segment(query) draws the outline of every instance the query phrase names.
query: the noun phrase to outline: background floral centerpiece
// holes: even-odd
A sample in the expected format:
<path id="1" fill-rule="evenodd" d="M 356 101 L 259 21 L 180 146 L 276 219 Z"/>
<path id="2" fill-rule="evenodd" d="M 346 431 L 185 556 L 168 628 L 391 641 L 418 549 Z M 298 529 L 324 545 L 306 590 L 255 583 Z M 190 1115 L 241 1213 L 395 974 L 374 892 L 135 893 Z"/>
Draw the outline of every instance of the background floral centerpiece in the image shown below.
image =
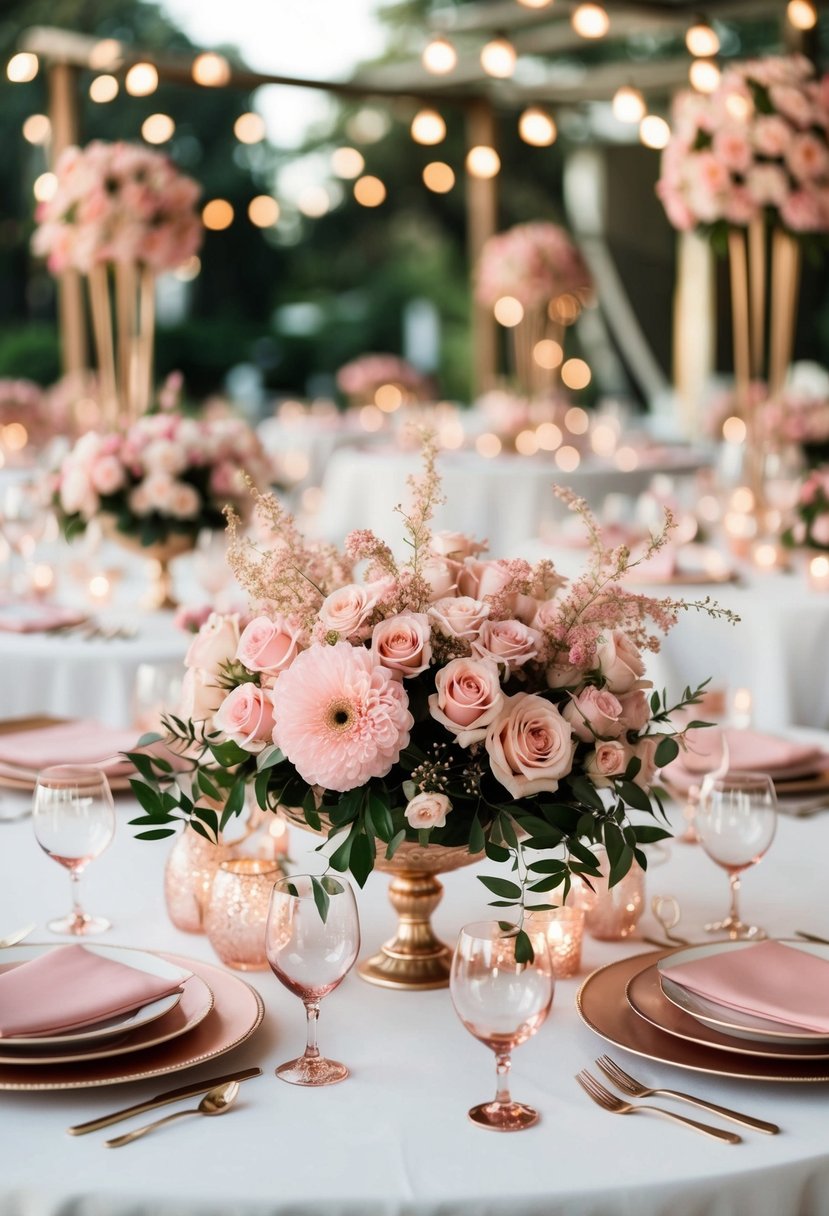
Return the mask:
<path id="1" fill-rule="evenodd" d="M 562 361 L 566 329 L 575 322 L 592 292 L 592 277 L 579 251 L 564 228 L 551 222 L 537 221 L 519 224 L 486 240 L 477 267 L 476 298 L 479 303 L 494 310 L 496 319 L 509 330 L 511 342 L 512 372 L 522 392 L 532 397 L 549 392 L 557 382 L 557 373 Z M 561 357 L 556 360 L 553 345 L 557 343 Z M 538 344 L 543 341 L 547 345 L 539 351 Z"/>
<path id="2" fill-rule="evenodd" d="M 401 404 L 427 400 L 433 392 L 429 378 L 404 359 L 396 355 L 383 353 L 367 353 L 345 364 L 338 370 L 336 378 L 337 386 L 353 407 L 376 403 L 381 409 L 397 409 Z M 381 395 L 386 392 L 386 399 Z"/>
<path id="3" fill-rule="evenodd" d="M 46 258 L 51 273 L 58 275 L 71 268 L 87 278 L 102 394 L 110 424 L 121 418 L 134 419 L 149 408 L 152 386 L 155 275 L 178 268 L 198 251 L 204 233 L 196 205 L 201 191 L 197 182 L 181 173 L 169 158 L 143 146 L 122 142 L 93 141 L 84 148 L 70 147 L 60 157 L 55 168 L 56 186 L 53 196 L 37 205 L 33 252 Z"/>
<path id="4" fill-rule="evenodd" d="M 801 483 L 794 512 L 795 519 L 783 533 L 783 543 L 792 548 L 809 548 L 829 552 L 829 464 L 820 468 L 810 471 Z"/>
<path id="5" fill-rule="evenodd" d="M 697 700 L 688 688 L 675 707 L 649 688 L 644 655 L 675 622 L 683 602 L 632 594 L 619 583 L 631 561 L 626 548 L 606 551 L 584 503 L 568 498 L 588 526 L 594 554 L 588 571 L 568 588 L 549 561 L 484 560 L 482 545 L 462 533 L 431 533 L 428 522 L 440 494 L 432 447 L 427 447 L 425 475 L 413 481 L 414 505 L 405 518 L 411 553 L 403 564 L 369 531 L 351 532 L 343 551 L 308 543 L 273 497 L 257 500 L 279 542 L 270 552 L 253 548 L 237 534 L 230 545 L 231 565 L 259 609 L 240 633 L 234 620 L 213 616 L 190 646 L 185 715 L 167 720 L 168 744 L 191 758 L 190 780 L 172 779 L 164 761 L 138 754 L 141 835 L 168 835 L 181 818 L 214 839 L 229 815 L 241 809 L 249 782 L 261 807 L 301 807 L 307 826 L 330 837 L 329 864 L 363 884 L 377 861 L 409 845 L 460 847 L 512 865 L 513 876 L 481 879 L 502 905 L 518 909 L 560 887 L 566 894 L 572 874 L 597 875 L 599 866 L 589 844 L 604 843 L 616 883 L 635 861 L 647 865 L 641 846 L 669 834 L 654 820 L 662 804 L 652 785 L 658 767 L 674 759 L 680 747 L 669 713 Z M 645 823 L 630 823 L 628 810 L 644 812 Z M 536 856 L 537 850 L 558 850 L 556 858 Z M 664 533 L 653 540 L 648 553 L 664 544 Z"/>

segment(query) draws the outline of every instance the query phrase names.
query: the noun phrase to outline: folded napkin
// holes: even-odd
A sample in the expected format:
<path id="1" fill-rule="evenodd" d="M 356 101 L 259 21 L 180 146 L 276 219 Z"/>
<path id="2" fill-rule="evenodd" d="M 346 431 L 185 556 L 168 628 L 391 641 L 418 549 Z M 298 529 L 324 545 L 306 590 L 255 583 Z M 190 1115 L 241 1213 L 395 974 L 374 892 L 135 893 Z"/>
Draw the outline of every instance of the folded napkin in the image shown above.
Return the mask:
<path id="1" fill-rule="evenodd" d="M 58 948 L 0 974 L 0 1037 L 38 1036 L 69 1031 L 92 1025 L 138 1008 L 181 989 L 182 979 L 161 978 L 90 951 L 78 944 Z"/>
<path id="2" fill-rule="evenodd" d="M 137 740 L 136 730 L 117 730 L 91 720 L 70 720 L 52 725 L 0 734 L 0 770 L 7 775 L 29 775 L 47 767 L 64 764 L 97 765 L 110 775 L 119 775 L 133 770 L 132 766 L 117 753 L 133 749 Z"/>
<path id="3" fill-rule="evenodd" d="M 685 793 L 693 786 L 698 786 L 705 775 L 720 768 L 722 761 L 722 740 L 724 735 L 729 757 L 728 771 L 731 775 L 755 771 L 769 774 L 774 780 L 780 782 L 812 775 L 829 766 L 829 756 L 818 746 L 793 742 L 780 737 L 751 730 L 708 728 L 687 731 L 685 748 L 675 760 L 663 770 L 662 775 L 669 785 Z"/>
<path id="4" fill-rule="evenodd" d="M 773 941 L 765 941 L 686 962 L 661 967 L 661 973 L 673 982 L 698 995 L 735 1010 L 799 1029 L 829 1034 L 829 961 L 792 946 Z"/>
<path id="5" fill-rule="evenodd" d="M 0 631 L 18 633 L 27 633 L 46 632 L 83 623 L 88 617 L 87 613 L 76 609 L 34 602 L 0 603 Z"/>

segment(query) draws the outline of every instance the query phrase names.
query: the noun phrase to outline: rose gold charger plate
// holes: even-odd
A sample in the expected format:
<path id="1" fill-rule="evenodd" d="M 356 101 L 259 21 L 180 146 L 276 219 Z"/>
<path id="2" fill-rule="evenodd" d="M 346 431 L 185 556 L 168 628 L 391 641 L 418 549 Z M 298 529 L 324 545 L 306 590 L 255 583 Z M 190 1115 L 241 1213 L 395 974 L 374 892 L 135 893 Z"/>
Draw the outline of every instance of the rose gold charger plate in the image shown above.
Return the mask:
<path id="1" fill-rule="evenodd" d="M 50 727 L 65 722 L 66 718 L 41 715 L 3 720 L 0 724 L 0 734 L 7 734 Z M 33 793 L 36 784 L 37 773 L 30 770 L 21 768 L 19 772 L 12 772 L 13 766 L 3 764 L 0 768 L 0 787 L 20 792 Z M 130 791 L 130 778 L 137 775 L 135 770 L 131 768 L 129 772 L 117 772 L 111 775 L 104 770 L 110 788 L 113 792 Z"/>
<path id="2" fill-rule="evenodd" d="M 203 999 L 203 986 L 213 993 L 213 1007 L 195 1024 L 163 1042 L 124 1054 L 112 1054 L 70 1063 L 0 1064 L 0 1091 L 42 1091 L 85 1088 L 133 1082 L 173 1073 L 211 1060 L 232 1050 L 249 1039 L 258 1028 L 264 1016 L 264 1004 L 255 989 L 235 975 L 217 966 L 165 952 L 158 952 L 159 956 L 190 971 L 202 984 L 202 993 L 188 998 L 187 987 L 178 1005 L 153 1026 L 166 1019 L 193 1017 L 197 1002 Z"/>
<path id="3" fill-rule="evenodd" d="M 583 983 L 577 996 L 577 1009 L 583 1022 L 604 1040 L 639 1056 L 688 1070 L 726 1077 L 757 1081 L 810 1083 L 829 1082 L 829 1059 L 813 1056 L 792 1058 L 755 1053 L 756 1044 L 746 1053 L 743 1040 L 737 1049 L 732 1041 L 726 1050 L 702 1040 L 702 1025 L 687 1017 L 682 1020 L 691 1026 L 696 1035 L 693 1039 L 669 1033 L 637 1013 L 625 997 L 629 986 L 640 975 L 672 951 L 656 951 L 628 957 L 605 966 L 592 973 Z M 668 1022 L 660 1008 L 658 1015 L 663 1025 L 675 1026 L 679 1020 Z M 681 1011 L 671 1006 L 660 990 L 659 995 L 665 1006 L 679 1015 Z"/>

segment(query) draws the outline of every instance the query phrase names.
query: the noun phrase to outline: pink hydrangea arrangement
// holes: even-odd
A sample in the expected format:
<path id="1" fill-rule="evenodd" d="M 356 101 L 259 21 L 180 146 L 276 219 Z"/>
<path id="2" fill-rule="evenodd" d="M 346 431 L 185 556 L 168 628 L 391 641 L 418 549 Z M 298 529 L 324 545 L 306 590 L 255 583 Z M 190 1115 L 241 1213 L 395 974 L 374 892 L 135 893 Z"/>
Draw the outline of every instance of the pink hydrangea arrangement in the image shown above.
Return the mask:
<path id="1" fill-rule="evenodd" d="M 384 385 L 396 386 L 405 397 L 421 401 L 429 395 L 429 379 L 406 360 L 396 355 L 383 353 L 369 353 L 361 356 L 342 366 L 336 376 L 337 386 L 346 397 L 357 404 L 372 403 L 377 389 Z"/>
<path id="2" fill-rule="evenodd" d="M 750 417 L 755 417 L 760 437 L 769 441 L 802 445 L 807 448 L 826 444 L 829 439 L 829 398 L 822 392 L 816 393 L 805 387 L 794 385 L 786 386 L 779 397 L 771 398 L 766 381 L 752 381 L 745 396 L 744 407 Z M 723 423 L 730 417 L 740 412 L 741 404 L 733 391 L 718 395 L 712 402 L 705 427 L 712 438 L 721 438 Z"/>
<path id="3" fill-rule="evenodd" d="M 224 506 L 240 509 L 249 501 L 247 479 L 266 487 L 270 482 L 269 463 L 257 437 L 248 424 L 237 418 L 199 420 L 168 412 L 145 415 L 123 430 L 108 432 L 89 431 L 80 437 L 62 461 L 55 480 L 54 501 L 67 536 L 83 531 L 90 520 L 101 515 L 114 518 L 118 531 L 148 545 L 166 540 L 172 533 L 195 537 L 202 528 L 217 529 L 224 527 Z"/>
<path id="4" fill-rule="evenodd" d="M 175 269 L 199 249 L 204 231 L 196 207 L 201 190 L 197 182 L 180 172 L 169 158 L 148 148 L 124 142 L 93 141 L 84 148 L 70 147 L 61 155 L 56 166 L 56 188 L 52 197 L 39 203 L 36 212 L 37 227 L 33 239 L 33 252 L 47 258 L 50 271 L 56 274 L 70 267 L 87 274 L 94 265 L 104 263 L 135 263 L 158 273 Z"/>
<path id="5" fill-rule="evenodd" d="M 483 248 L 477 268 L 476 296 L 479 302 L 491 308 L 503 296 L 513 296 L 528 310 L 545 309 L 551 300 L 564 294 L 579 296 L 592 287 L 592 278 L 583 258 L 565 229 L 551 222 L 537 221 L 517 225 L 488 239 Z"/>
<path id="6" fill-rule="evenodd" d="M 809 472 L 801 483 L 794 512 L 795 518 L 783 534 L 783 541 L 789 548 L 806 547 L 829 552 L 829 465 L 825 465 Z"/>
<path id="7" fill-rule="evenodd" d="M 258 607 L 244 629 L 236 617 L 213 615 L 189 647 L 182 716 L 166 719 L 166 744 L 191 760 L 189 782 L 140 752 L 135 788 L 145 813 L 134 822 L 149 839 L 169 834 L 178 820 L 188 819 L 201 834 L 214 840 L 229 813 L 241 810 L 250 783 L 262 808 L 301 807 L 310 828 L 329 831 L 331 866 L 365 883 L 379 849 L 390 859 L 403 841 L 466 847 L 498 861 L 512 861 L 513 879 L 483 878 L 489 889 L 519 909 L 557 887 L 566 893 L 572 873 L 596 876 L 599 867 L 589 844 L 604 842 L 611 860 L 611 882 L 618 881 L 635 861 L 647 865 L 642 846 L 669 834 L 657 822 L 630 823 L 630 808 L 654 819 L 662 805 L 654 783 L 658 768 L 676 757 L 683 733 L 671 724 L 671 711 L 696 702 L 699 694 L 688 689 L 675 707 L 646 680 L 646 655 L 675 622 L 683 602 L 632 594 L 620 582 L 632 561 L 626 548 L 606 551 L 584 502 L 564 495 L 588 526 L 594 555 L 588 571 L 568 587 L 549 561 L 486 560 L 483 545 L 462 533 L 432 532 L 428 522 L 440 494 L 431 445 L 422 479 L 413 479 L 414 505 L 405 517 L 411 553 L 404 564 L 369 530 L 350 533 L 343 552 L 306 541 L 273 497 L 257 499 L 279 541 L 269 552 L 254 548 L 231 529 L 230 564 Z M 537 858 L 534 852 L 552 848 L 558 857 Z M 665 542 L 665 532 L 652 541 L 649 554 Z"/>
<path id="8" fill-rule="evenodd" d="M 663 153 L 658 192 L 670 221 L 680 231 L 724 225 L 742 228 L 765 213 L 792 234 L 814 234 L 829 231 L 829 75 L 819 79 L 808 59 L 800 55 L 767 58 L 731 65 L 723 72 L 719 86 L 710 96 L 688 91 L 679 94 L 674 103 L 671 138 Z"/>

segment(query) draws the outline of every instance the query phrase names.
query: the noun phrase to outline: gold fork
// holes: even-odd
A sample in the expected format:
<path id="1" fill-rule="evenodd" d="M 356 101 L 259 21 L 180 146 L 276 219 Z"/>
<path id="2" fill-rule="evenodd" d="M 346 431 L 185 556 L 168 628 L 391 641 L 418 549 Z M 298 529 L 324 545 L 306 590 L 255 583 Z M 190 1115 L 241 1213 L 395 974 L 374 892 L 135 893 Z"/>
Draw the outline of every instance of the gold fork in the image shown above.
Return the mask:
<path id="1" fill-rule="evenodd" d="M 594 1102 L 611 1113 L 628 1114 L 644 1111 L 655 1113 L 681 1124 L 688 1126 L 701 1133 L 729 1144 L 737 1144 L 742 1142 L 742 1138 L 737 1134 L 717 1128 L 677 1114 L 665 1108 L 644 1103 L 634 1104 L 624 1101 L 615 1095 L 584 1070 L 576 1075 L 576 1080 Z"/>
<path id="2" fill-rule="evenodd" d="M 596 1060 L 596 1064 L 612 1084 L 629 1096 L 634 1097 L 646 1097 L 654 1095 L 661 1095 L 683 1100 L 710 1112 L 752 1129 L 769 1134 L 778 1134 L 780 1129 L 777 1125 L 754 1118 L 686 1093 L 664 1088 L 646 1086 L 627 1073 L 608 1056 L 604 1055 Z"/>

